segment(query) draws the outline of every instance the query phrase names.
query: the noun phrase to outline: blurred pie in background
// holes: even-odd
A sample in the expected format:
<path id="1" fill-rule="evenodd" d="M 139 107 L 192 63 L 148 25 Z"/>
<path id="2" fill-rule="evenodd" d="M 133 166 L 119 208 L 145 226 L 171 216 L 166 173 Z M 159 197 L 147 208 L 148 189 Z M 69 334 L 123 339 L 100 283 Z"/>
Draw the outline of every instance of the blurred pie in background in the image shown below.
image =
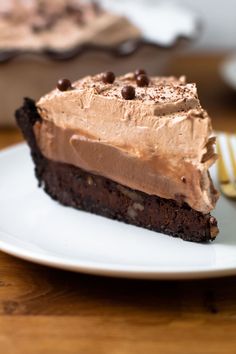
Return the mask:
<path id="1" fill-rule="evenodd" d="M 71 79 L 112 69 L 117 74 L 132 71 L 136 68 L 145 67 L 150 74 L 158 74 L 171 53 L 165 49 L 176 47 L 177 39 L 181 37 L 192 38 L 196 33 L 196 19 L 188 13 L 169 5 L 151 7 L 140 2 L 127 0 L 125 8 L 123 1 L 114 1 L 97 3 L 93 1 L 71 0 L 1 0 L 0 5 L 0 92 L 2 100 L 1 106 L 0 125 L 13 124 L 14 118 L 14 111 L 21 101 L 23 96 L 30 96 L 37 99 L 45 92 L 53 88 L 60 77 L 67 77 Z M 166 25 L 166 31 L 163 23 L 158 30 L 161 18 Z M 155 12 L 159 16 L 159 20 L 155 22 Z M 168 36 L 171 32 L 171 42 Z M 169 16 L 170 22 L 166 20 Z"/>

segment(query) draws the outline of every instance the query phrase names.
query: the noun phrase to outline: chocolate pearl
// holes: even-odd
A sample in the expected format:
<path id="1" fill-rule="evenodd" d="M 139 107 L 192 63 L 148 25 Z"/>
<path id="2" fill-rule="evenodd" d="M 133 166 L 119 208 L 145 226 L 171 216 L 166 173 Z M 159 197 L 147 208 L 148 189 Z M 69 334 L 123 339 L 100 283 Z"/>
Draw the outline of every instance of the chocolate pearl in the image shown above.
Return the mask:
<path id="1" fill-rule="evenodd" d="M 149 84 L 149 79 L 147 75 L 142 74 L 138 76 L 137 75 L 136 80 L 137 86 L 141 87 L 148 86 Z"/>
<path id="2" fill-rule="evenodd" d="M 112 84 L 115 80 L 115 74 L 112 72 L 106 72 L 102 74 L 102 81 L 107 84 L 107 83 Z"/>
<path id="3" fill-rule="evenodd" d="M 67 90 L 72 88 L 71 83 L 71 81 L 67 79 L 60 79 L 57 84 L 57 88 L 61 91 L 67 91 Z"/>
<path id="4" fill-rule="evenodd" d="M 143 69 L 137 69 L 134 73 L 135 78 L 136 78 L 140 75 L 147 75 L 146 71 Z"/>
<path id="5" fill-rule="evenodd" d="M 126 100 L 131 100 L 135 98 L 135 88 L 132 86 L 124 86 L 122 89 L 121 93 L 123 98 Z"/>

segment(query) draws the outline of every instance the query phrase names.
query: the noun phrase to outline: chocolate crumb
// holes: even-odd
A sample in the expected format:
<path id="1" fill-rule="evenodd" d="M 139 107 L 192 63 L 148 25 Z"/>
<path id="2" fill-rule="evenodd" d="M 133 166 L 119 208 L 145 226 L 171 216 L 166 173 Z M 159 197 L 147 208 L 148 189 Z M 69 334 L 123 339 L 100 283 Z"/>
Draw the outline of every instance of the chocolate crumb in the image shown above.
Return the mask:
<path id="1" fill-rule="evenodd" d="M 106 85 L 107 83 L 112 84 L 115 80 L 115 75 L 114 73 L 109 71 L 110 72 L 106 72 L 102 74 L 102 80 Z"/>
<path id="2" fill-rule="evenodd" d="M 187 177 L 183 176 L 182 175 L 181 180 L 183 183 L 186 183 L 186 178 Z"/>
<path id="3" fill-rule="evenodd" d="M 210 234 L 212 239 L 214 239 L 217 235 L 219 232 L 217 221 L 215 218 L 216 217 L 211 216 L 209 220 L 210 228 Z"/>
<path id="4" fill-rule="evenodd" d="M 216 220 L 212 215 L 209 220 L 210 224 L 214 226 L 217 226 L 217 221 Z"/>
<path id="5" fill-rule="evenodd" d="M 67 79 L 60 79 L 57 84 L 57 88 L 61 91 L 67 91 L 67 90 L 72 88 L 71 83 L 71 81 Z"/>
<path id="6" fill-rule="evenodd" d="M 121 93 L 123 98 L 126 100 L 133 100 L 135 97 L 135 88 L 132 86 L 124 86 L 122 89 Z"/>
<path id="7" fill-rule="evenodd" d="M 150 81 L 149 80 L 148 76 L 144 74 L 141 74 L 137 76 L 136 79 L 137 86 L 142 87 L 148 86 Z"/>

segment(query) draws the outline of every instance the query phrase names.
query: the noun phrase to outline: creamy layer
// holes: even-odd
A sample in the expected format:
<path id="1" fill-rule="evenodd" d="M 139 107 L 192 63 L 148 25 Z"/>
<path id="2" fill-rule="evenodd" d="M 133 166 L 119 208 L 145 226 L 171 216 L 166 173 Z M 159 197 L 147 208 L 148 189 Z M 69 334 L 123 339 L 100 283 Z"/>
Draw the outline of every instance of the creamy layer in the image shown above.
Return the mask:
<path id="1" fill-rule="evenodd" d="M 112 46 L 127 40 L 140 37 L 140 31 L 125 18 L 104 11 L 92 3 L 86 3 L 80 0 L 55 0 L 51 1 L 43 0 L 3 0 L 0 6 L 0 49 L 9 50 L 13 49 L 39 51 L 45 48 L 48 48 L 60 51 L 67 50 L 81 44 L 92 44 L 106 46 Z"/>
<path id="2" fill-rule="evenodd" d="M 104 84 L 101 80 L 101 76 L 88 77 L 73 84 L 74 89 L 66 92 L 61 92 L 57 89 L 40 99 L 37 104 L 38 110 L 42 118 L 42 122 L 36 124 L 34 129 L 38 145 L 45 156 L 53 160 L 68 163 L 109 178 L 125 186 L 150 194 L 187 203 L 194 209 L 206 213 L 214 208 L 218 195 L 213 186 L 207 170 L 217 160 L 213 147 L 212 131 L 210 118 L 200 106 L 195 85 L 191 84 L 186 84 L 184 78 L 151 78 L 150 86 L 143 88 L 136 86 L 133 74 L 128 74 L 122 77 L 117 78 L 113 84 Z M 136 90 L 136 98 L 130 101 L 122 99 L 121 92 L 122 87 L 128 83 L 134 86 Z"/>

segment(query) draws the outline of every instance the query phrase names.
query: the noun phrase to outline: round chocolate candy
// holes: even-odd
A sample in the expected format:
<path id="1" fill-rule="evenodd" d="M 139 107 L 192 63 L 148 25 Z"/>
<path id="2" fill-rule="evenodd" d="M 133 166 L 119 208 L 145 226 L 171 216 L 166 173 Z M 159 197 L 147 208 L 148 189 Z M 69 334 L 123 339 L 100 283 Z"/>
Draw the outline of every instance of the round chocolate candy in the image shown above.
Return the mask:
<path id="1" fill-rule="evenodd" d="M 68 79 L 60 79 L 57 84 L 57 88 L 61 91 L 67 91 L 67 90 L 72 88 L 71 83 L 72 82 Z"/>
<path id="2" fill-rule="evenodd" d="M 133 100 L 135 97 L 135 88 L 132 86 L 124 86 L 122 89 L 121 93 L 123 98 L 126 100 Z"/>
<path id="3" fill-rule="evenodd" d="M 112 84 L 115 80 L 115 74 L 112 72 L 109 71 L 102 74 L 102 81 L 106 84 Z"/>
<path id="4" fill-rule="evenodd" d="M 144 74 L 141 74 L 137 76 L 136 79 L 137 86 L 142 87 L 148 86 L 149 84 L 149 80 L 148 76 Z"/>

